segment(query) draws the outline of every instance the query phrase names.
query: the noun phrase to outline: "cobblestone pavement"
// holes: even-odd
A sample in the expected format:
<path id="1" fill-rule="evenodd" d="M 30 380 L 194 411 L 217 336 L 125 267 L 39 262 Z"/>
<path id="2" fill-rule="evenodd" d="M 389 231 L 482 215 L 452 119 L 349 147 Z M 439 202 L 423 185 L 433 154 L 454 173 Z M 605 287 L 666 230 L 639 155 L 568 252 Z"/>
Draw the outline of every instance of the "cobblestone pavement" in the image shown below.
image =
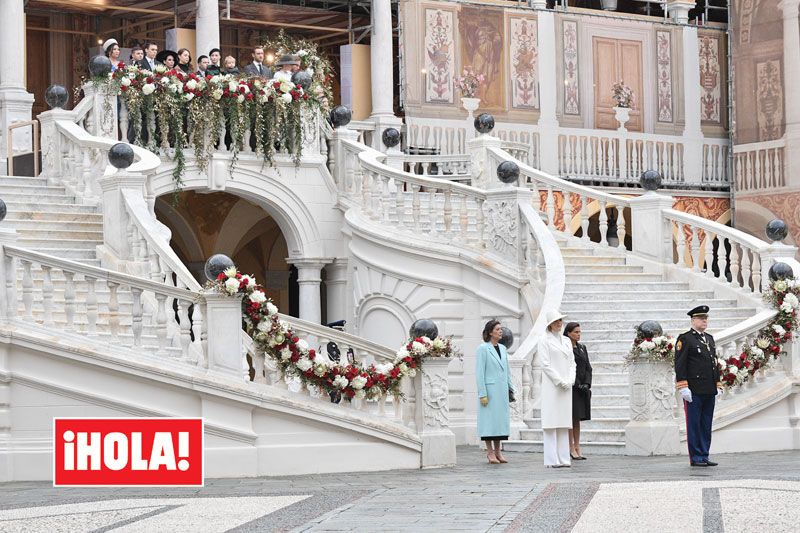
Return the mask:
<path id="1" fill-rule="evenodd" d="M 478 448 L 460 447 L 457 467 L 433 470 L 208 480 L 203 489 L 113 488 L 53 488 L 49 482 L 0 483 L 0 531 L 140 531 L 201 532 L 226 531 L 392 531 L 545 532 L 556 531 L 603 532 L 656 530 L 660 532 L 775 532 L 800 530 L 800 452 L 776 452 L 718 455 L 719 468 L 691 468 L 685 457 L 649 458 L 595 456 L 563 469 L 544 469 L 541 454 L 507 453 L 508 465 L 489 465 Z"/>

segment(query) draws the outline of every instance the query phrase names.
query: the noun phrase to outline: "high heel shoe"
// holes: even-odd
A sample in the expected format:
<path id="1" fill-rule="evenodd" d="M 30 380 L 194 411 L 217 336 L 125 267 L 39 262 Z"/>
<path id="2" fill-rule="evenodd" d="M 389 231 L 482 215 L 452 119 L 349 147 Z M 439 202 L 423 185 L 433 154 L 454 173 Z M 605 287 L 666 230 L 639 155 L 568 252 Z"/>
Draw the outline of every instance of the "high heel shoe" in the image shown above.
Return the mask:
<path id="1" fill-rule="evenodd" d="M 500 462 L 497 458 L 494 451 L 492 450 L 487 450 L 487 458 L 489 463 L 492 464 L 500 464 Z"/>
<path id="2" fill-rule="evenodd" d="M 508 463 L 508 462 L 504 457 L 499 450 L 495 452 L 495 456 L 497 460 L 501 463 Z"/>

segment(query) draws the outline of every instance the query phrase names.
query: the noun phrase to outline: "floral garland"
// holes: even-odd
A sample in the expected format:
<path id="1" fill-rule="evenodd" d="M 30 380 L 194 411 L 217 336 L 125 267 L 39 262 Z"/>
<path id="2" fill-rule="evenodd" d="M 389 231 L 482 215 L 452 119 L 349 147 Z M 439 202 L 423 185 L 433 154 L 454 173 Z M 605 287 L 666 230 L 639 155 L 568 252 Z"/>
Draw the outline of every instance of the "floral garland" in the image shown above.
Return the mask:
<path id="1" fill-rule="evenodd" d="M 307 71 L 312 77 L 312 90 L 315 97 L 327 108 L 333 100 L 333 63 L 319 50 L 318 43 L 289 35 L 281 29 L 276 36 L 264 35 L 264 49 L 273 52 L 276 58 L 284 54 L 290 54 L 297 55 L 301 60 L 300 68 Z"/>
<path id="2" fill-rule="evenodd" d="M 365 366 L 358 362 L 337 362 L 311 348 L 305 340 L 299 338 L 287 323 L 280 319 L 277 308 L 251 275 L 242 275 L 234 266 L 217 275 L 216 280 L 207 284 L 207 289 L 233 296 L 242 295 L 243 320 L 247 331 L 265 357 L 276 362 L 284 376 L 299 378 L 304 385 L 328 394 L 340 394 L 345 400 L 360 399 L 378 399 L 388 394 L 398 398 L 402 397 L 400 387 L 403 377 L 414 377 L 425 357 L 460 357 L 451 337 L 431 339 L 424 337 L 410 339 L 405 346 L 398 350 L 393 361 Z"/>
<path id="3" fill-rule="evenodd" d="M 800 281 L 795 278 L 791 279 L 773 281 L 763 298 L 776 309 L 777 313 L 770 323 L 760 330 L 754 340 L 742 346 L 741 352 L 726 359 L 717 358 L 717 364 L 720 376 L 720 382 L 727 388 L 742 385 L 752 379 L 757 371 L 771 366 L 784 353 L 783 344 L 790 341 L 800 325 L 798 314 L 800 310 Z M 625 363 L 629 364 L 638 359 L 646 357 L 657 359 L 674 365 L 675 352 L 673 339 L 668 336 L 645 338 L 637 329 L 637 336 L 631 349 L 625 358 Z"/>

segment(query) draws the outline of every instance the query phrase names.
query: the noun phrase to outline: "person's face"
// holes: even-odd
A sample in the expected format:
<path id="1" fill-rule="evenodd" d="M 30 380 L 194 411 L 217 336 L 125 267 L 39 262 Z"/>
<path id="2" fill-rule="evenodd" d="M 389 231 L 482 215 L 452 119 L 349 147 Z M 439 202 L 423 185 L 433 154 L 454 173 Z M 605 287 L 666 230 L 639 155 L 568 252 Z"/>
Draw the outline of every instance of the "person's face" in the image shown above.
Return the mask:
<path id="1" fill-rule="evenodd" d="M 115 60 L 119 58 L 121 51 L 118 45 L 114 44 L 112 47 L 110 58 Z"/>
<path id="2" fill-rule="evenodd" d="M 264 50 L 261 48 L 256 48 L 253 53 L 253 60 L 259 63 L 263 63 L 264 59 Z"/>
<path id="3" fill-rule="evenodd" d="M 210 60 L 211 64 L 218 65 L 219 65 L 220 59 L 221 58 L 220 53 L 215 51 L 211 54 L 210 55 Z"/>
<path id="4" fill-rule="evenodd" d="M 188 64 L 190 60 L 190 55 L 189 51 L 184 50 L 178 57 L 181 64 Z"/>
<path id="5" fill-rule="evenodd" d="M 158 46 L 154 44 L 151 44 L 146 50 L 146 54 L 149 59 L 154 60 L 158 52 Z"/>
<path id="6" fill-rule="evenodd" d="M 198 67 L 199 69 L 205 71 L 207 68 L 209 64 L 209 60 L 208 58 L 204 58 L 199 62 Z"/>
<path id="7" fill-rule="evenodd" d="M 490 336 L 490 340 L 494 342 L 499 342 L 499 341 L 502 337 L 502 326 L 501 324 L 497 324 L 492 330 Z"/>
<path id="8" fill-rule="evenodd" d="M 702 317 L 692 317 L 692 327 L 697 331 L 702 333 L 707 329 L 708 323 L 708 316 Z"/>
<path id="9" fill-rule="evenodd" d="M 296 72 L 300 70 L 300 66 L 298 65 L 291 65 L 291 70 L 292 72 Z"/>
<path id="10" fill-rule="evenodd" d="M 139 61 L 143 59 L 144 55 L 144 54 L 143 50 L 137 50 L 132 53 L 132 56 L 135 61 Z"/>
<path id="11" fill-rule="evenodd" d="M 174 56 L 170 55 L 165 58 L 165 59 L 164 63 L 166 67 L 172 69 L 175 65 L 175 63 Z"/>
<path id="12" fill-rule="evenodd" d="M 292 65 L 282 65 L 281 70 L 285 72 L 290 72 L 294 69 L 292 69 Z"/>
<path id="13" fill-rule="evenodd" d="M 226 69 L 230 69 L 235 68 L 236 64 L 236 60 L 233 57 L 229 58 L 225 61 L 225 67 Z"/>
<path id="14" fill-rule="evenodd" d="M 561 319 L 559 319 L 550 324 L 549 329 L 553 332 L 559 332 L 562 330 L 563 322 Z"/>
<path id="15" fill-rule="evenodd" d="M 580 341 L 581 335 L 581 331 L 580 326 L 578 326 L 568 333 L 568 336 L 572 341 L 576 342 L 576 343 Z"/>

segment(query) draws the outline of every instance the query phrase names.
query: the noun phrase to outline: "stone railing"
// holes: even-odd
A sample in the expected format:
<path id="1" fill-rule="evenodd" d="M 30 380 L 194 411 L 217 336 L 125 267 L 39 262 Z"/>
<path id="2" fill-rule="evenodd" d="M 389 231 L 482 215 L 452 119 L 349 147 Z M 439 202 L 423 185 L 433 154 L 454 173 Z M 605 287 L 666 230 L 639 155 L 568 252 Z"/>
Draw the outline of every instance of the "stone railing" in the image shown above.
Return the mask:
<path id="1" fill-rule="evenodd" d="M 403 170 L 412 174 L 456 181 L 471 181 L 471 162 L 469 156 L 455 155 L 406 155 L 402 155 Z"/>
<path id="2" fill-rule="evenodd" d="M 786 180 L 784 172 L 785 162 L 785 138 L 775 140 L 748 144 L 736 145 L 733 150 L 736 188 L 738 192 L 778 189 L 786 186 Z"/>

